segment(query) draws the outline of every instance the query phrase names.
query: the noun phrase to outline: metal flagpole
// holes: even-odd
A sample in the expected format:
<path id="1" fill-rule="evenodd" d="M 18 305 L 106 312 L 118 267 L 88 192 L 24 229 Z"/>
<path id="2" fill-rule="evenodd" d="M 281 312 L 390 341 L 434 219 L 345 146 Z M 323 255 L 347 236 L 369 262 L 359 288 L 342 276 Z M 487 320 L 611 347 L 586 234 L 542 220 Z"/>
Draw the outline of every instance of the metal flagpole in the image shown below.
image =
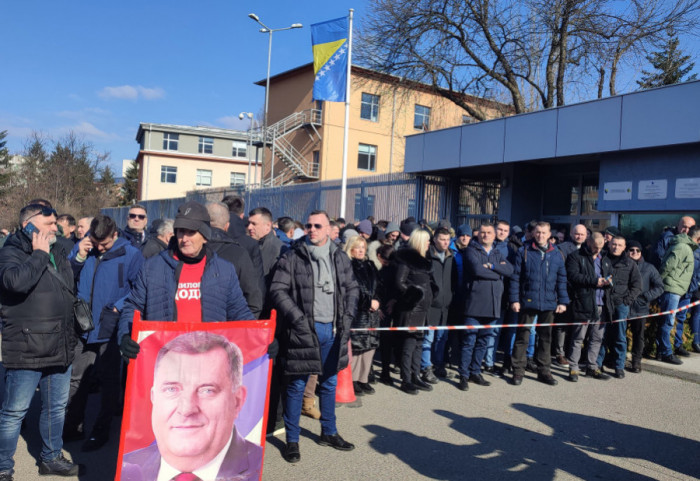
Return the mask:
<path id="1" fill-rule="evenodd" d="M 340 217 L 345 218 L 346 208 L 347 174 L 348 135 L 349 125 L 350 103 L 351 81 L 352 38 L 353 14 L 354 10 L 349 8 L 349 19 L 347 71 L 346 84 L 345 116 L 343 150 L 342 169 L 341 194 Z"/>

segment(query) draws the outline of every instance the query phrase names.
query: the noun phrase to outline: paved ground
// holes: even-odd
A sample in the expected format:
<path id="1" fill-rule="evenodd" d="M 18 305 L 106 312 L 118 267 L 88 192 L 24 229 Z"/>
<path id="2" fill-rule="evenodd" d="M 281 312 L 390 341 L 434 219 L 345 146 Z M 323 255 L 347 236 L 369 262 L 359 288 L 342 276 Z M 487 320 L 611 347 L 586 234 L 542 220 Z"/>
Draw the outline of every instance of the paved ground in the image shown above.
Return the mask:
<path id="1" fill-rule="evenodd" d="M 554 371 L 561 384 L 555 387 L 539 384 L 530 373 L 521 387 L 515 387 L 498 378 L 490 378 L 494 384 L 489 387 L 472 386 L 468 392 L 460 392 L 451 381 L 440 383 L 433 392 L 410 396 L 394 388 L 378 385 L 376 395 L 362 397 L 363 406 L 358 408 L 341 407 L 337 411 L 339 428 L 342 435 L 357 445 L 357 450 L 347 453 L 316 445 L 319 423 L 304 417 L 301 445 L 302 461 L 294 465 L 287 464 L 280 455 L 283 438 L 268 438 L 263 479 L 342 480 L 376 479 L 405 481 L 423 479 L 464 480 L 468 479 L 489 480 L 528 479 L 532 480 L 617 479 L 682 480 L 700 478 L 700 418 L 697 414 L 700 403 L 700 385 L 690 380 L 650 372 L 653 362 L 647 362 L 643 373 L 605 382 L 583 378 L 575 385 L 564 380 L 563 371 Z M 113 441 L 97 453 L 80 453 L 78 442 L 66 446 L 67 454 L 87 466 L 87 473 L 79 478 L 84 481 L 103 481 L 113 479 L 116 460 L 118 428 L 115 421 Z M 58 480 L 66 478 L 38 477 L 36 465 L 39 442 L 36 421 L 32 419 L 18 446 L 16 480 Z M 692 379 L 700 373 L 700 356 L 696 355 L 673 373 Z"/>

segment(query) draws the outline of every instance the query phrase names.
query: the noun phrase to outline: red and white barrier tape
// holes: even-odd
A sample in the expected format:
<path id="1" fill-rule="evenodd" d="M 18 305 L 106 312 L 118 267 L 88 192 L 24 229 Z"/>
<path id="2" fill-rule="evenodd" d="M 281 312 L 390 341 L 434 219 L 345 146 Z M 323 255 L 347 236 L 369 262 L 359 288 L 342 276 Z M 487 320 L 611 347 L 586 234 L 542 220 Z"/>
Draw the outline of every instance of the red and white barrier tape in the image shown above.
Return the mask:
<path id="1" fill-rule="evenodd" d="M 672 314 L 689 309 L 695 306 L 700 305 L 700 301 L 696 301 L 684 306 L 673 310 L 641 316 L 631 318 L 614 320 L 610 322 L 606 321 L 577 322 L 565 323 L 545 323 L 523 324 L 492 324 L 452 326 L 454 325 L 438 326 L 393 327 L 363 328 L 354 328 L 350 331 L 360 332 L 361 331 L 424 331 L 447 330 L 473 330 L 503 328 L 532 327 L 563 326 L 589 325 L 602 324 L 611 324 L 667 315 Z"/>

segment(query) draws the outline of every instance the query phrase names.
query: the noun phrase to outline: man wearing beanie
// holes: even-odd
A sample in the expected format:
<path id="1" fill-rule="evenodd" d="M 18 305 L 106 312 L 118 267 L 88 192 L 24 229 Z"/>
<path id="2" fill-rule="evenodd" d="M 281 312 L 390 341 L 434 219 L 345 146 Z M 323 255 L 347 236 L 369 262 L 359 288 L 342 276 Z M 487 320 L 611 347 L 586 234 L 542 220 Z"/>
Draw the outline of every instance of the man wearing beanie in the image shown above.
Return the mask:
<path id="1" fill-rule="evenodd" d="M 135 359 L 140 349 L 138 343 L 132 340 L 129 333 L 134 311 L 140 311 L 143 320 L 183 322 L 190 323 L 247 320 L 254 319 L 241 290 L 234 266 L 221 258 L 206 245 L 211 236 L 210 218 L 206 208 L 198 202 L 190 201 L 180 206 L 174 222 L 175 233 L 167 249 L 146 261 L 137 278 L 120 316 L 118 336 L 122 356 L 129 359 Z M 271 357 L 275 357 L 277 348 L 275 340 L 269 350 Z"/>

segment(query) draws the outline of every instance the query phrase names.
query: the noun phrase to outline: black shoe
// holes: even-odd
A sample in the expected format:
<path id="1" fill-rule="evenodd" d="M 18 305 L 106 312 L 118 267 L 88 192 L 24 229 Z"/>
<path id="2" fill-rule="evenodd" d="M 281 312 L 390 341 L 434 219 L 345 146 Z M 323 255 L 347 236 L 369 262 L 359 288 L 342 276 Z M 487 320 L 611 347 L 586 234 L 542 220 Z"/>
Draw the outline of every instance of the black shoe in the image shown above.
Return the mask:
<path id="1" fill-rule="evenodd" d="M 634 363 L 634 362 L 629 366 L 628 371 L 634 373 L 640 373 L 642 369 L 641 368 L 641 364 L 639 363 Z"/>
<path id="2" fill-rule="evenodd" d="M 556 386 L 559 382 L 550 374 L 546 375 L 538 375 L 537 379 L 541 382 L 551 386 Z"/>
<path id="3" fill-rule="evenodd" d="M 494 377 L 497 375 L 497 371 L 494 365 L 490 366 L 487 366 L 482 369 L 482 373 L 484 373 Z"/>
<path id="4" fill-rule="evenodd" d="M 663 356 L 661 357 L 661 361 L 667 363 L 677 365 L 682 365 L 683 363 L 677 356 L 673 355 L 668 355 L 670 356 Z"/>
<path id="5" fill-rule="evenodd" d="M 12 472 L 6 471 L 4 472 L 0 472 L 0 481 L 13 481 L 13 477 L 11 473 Z"/>
<path id="6" fill-rule="evenodd" d="M 626 376 L 625 375 L 624 369 L 618 369 L 616 368 L 614 372 L 613 377 L 617 378 L 618 379 L 622 379 Z"/>
<path id="7" fill-rule="evenodd" d="M 75 464 L 68 460 L 61 454 L 56 458 L 47 462 L 41 460 L 39 467 L 39 474 L 42 475 L 71 476 L 78 476 L 80 469 L 79 464 Z"/>
<path id="8" fill-rule="evenodd" d="M 700 354 L 700 343 L 693 343 L 691 347 L 692 347 L 692 351 Z"/>
<path id="9" fill-rule="evenodd" d="M 533 373 L 537 373 L 538 370 L 537 365 L 533 358 L 527 358 L 527 362 L 526 365 L 525 370 Z"/>
<path id="10" fill-rule="evenodd" d="M 437 378 L 447 378 L 448 376 L 447 370 L 443 367 L 437 367 L 436 369 L 435 367 L 434 373 Z"/>
<path id="11" fill-rule="evenodd" d="M 355 447 L 353 444 L 346 441 L 337 433 L 332 435 L 328 435 L 322 434 L 320 438 L 317 442 L 319 445 L 332 447 L 338 450 L 345 451 L 352 451 Z"/>
<path id="12" fill-rule="evenodd" d="M 677 356 L 686 357 L 690 357 L 690 353 L 685 349 L 681 346 L 675 349 L 675 353 Z"/>
<path id="13" fill-rule="evenodd" d="M 102 447 L 108 442 L 109 438 L 107 434 L 92 434 L 85 442 L 81 447 L 81 451 L 86 452 L 96 451 Z"/>
<path id="14" fill-rule="evenodd" d="M 465 376 L 460 376 L 459 382 L 457 387 L 462 391 L 468 391 L 469 389 L 468 380 Z"/>
<path id="15" fill-rule="evenodd" d="M 363 390 L 361 387 L 359 382 L 355 381 L 353 381 L 353 385 L 354 393 L 356 396 L 363 396 L 364 394 Z"/>
<path id="16" fill-rule="evenodd" d="M 400 373 L 400 368 L 396 366 L 390 368 L 391 373 L 398 374 Z"/>
<path id="17" fill-rule="evenodd" d="M 393 386 L 394 380 L 393 380 L 388 372 L 381 374 L 379 380 L 382 384 L 384 384 L 388 386 Z"/>
<path id="18" fill-rule="evenodd" d="M 401 390 L 407 394 L 416 395 L 418 394 L 418 390 L 417 390 L 416 386 L 411 383 L 402 383 L 400 387 Z"/>
<path id="19" fill-rule="evenodd" d="M 578 382 L 579 378 L 579 373 L 578 371 L 574 371 L 572 370 L 569 375 L 567 379 L 572 382 Z"/>
<path id="20" fill-rule="evenodd" d="M 518 374 L 514 374 L 512 378 L 512 384 L 516 386 L 518 386 L 522 384 L 524 375 Z"/>
<path id="21" fill-rule="evenodd" d="M 469 377 L 469 381 L 475 384 L 482 386 L 490 386 L 492 382 L 485 380 L 481 374 L 475 374 L 477 375 L 472 375 Z"/>
<path id="22" fill-rule="evenodd" d="M 292 463 L 296 463 L 300 461 L 300 453 L 299 446 L 298 442 L 288 442 L 285 447 L 283 453 L 283 457 L 287 462 Z"/>
<path id="23" fill-rule="evenodd" d="M 432 391 L 433 389 L 432 385 L 429 384 L 425 382 L 421 379 L 417 377 L 413 379 L 413 385 L 418 389 L 424 391 Z"/>
<path id="24" fill-rule="evenodd" d="M 607 380 L 611 377 L 610 376 L 606 374 L 599 369 L 590 369 L 590 368 L 586 370 L 586 376 L 589 377 L 600 380 Z"/>
<path id="25" fill-rule="evenodd" d="M 377 382 L 377 377 L 374 371 L 375 370 L 371 370 L 368 376 L 368 383 L 371 384 L 376 384 Z"/>
<path id="26" fill-rule="evenodd" d="M 438 382 L 438 378 L 434 375 L 432 367 L 426 369 L 422 371 L 421 375 L 421 379 L 425 382 L 431 384 L 437 384 Z"/>
<path id="27" fill-rule="evenodd" d="M 374 388 L 368 383 L 359 383 L 360 387 L 363 392 L 364 393 L 369 394 L 373 394 L 376 392 Z"/>

